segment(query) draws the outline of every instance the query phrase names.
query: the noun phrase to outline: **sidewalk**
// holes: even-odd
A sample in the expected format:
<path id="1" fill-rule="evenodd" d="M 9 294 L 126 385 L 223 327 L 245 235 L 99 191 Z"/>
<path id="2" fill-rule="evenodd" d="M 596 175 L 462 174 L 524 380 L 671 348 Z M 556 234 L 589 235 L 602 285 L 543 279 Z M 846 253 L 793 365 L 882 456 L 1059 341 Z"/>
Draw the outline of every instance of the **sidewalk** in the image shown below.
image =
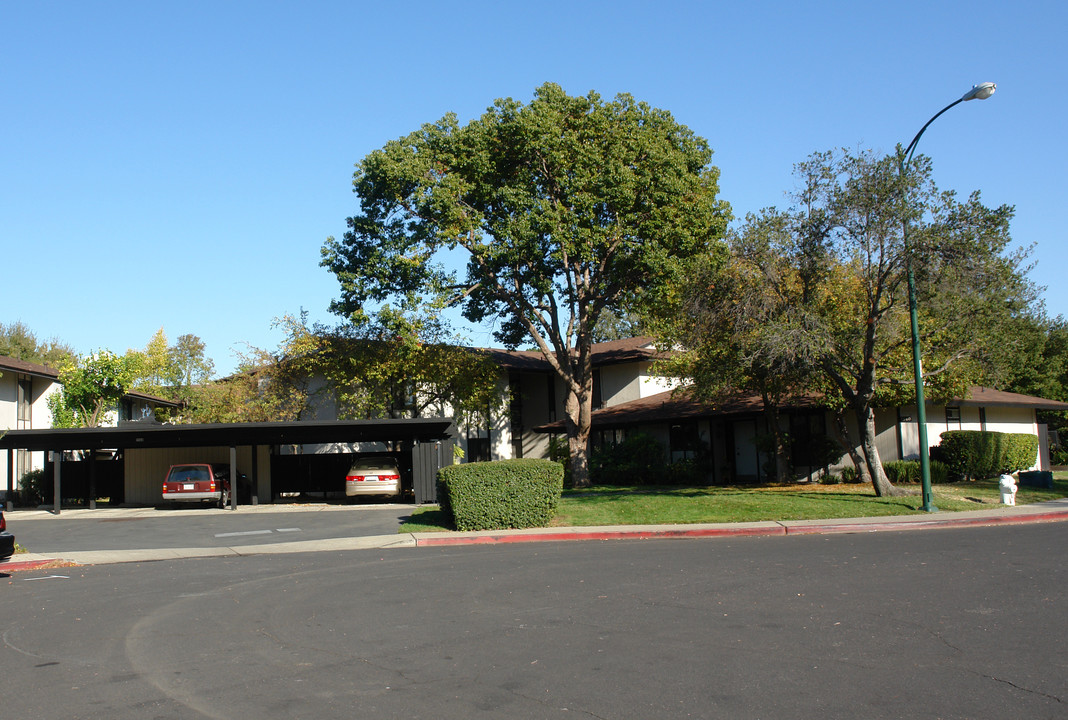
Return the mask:
<path id="1" fill-rule="evenodd" d="M 805 535 L 941 529 L 1062 521 L 1068 520 L 1068 498 L 1014 507 L 1005 506 L 975 511 L 901 516 L 814 520 L 708 524 L 543 528 L 465 532 L 400 533 L 396 534 L 217 548 L 180 548 L 110 551 L 74 551 L 42 555 L 30 553 L 17 554 L 0 564 L 0 575 L 12 571 L 67 567 L 71 566 L 166 560 L 185 558 L 300 553 L 306 552 L 496 544 L 526 542 L 559 542 L 564 541 Z"/>

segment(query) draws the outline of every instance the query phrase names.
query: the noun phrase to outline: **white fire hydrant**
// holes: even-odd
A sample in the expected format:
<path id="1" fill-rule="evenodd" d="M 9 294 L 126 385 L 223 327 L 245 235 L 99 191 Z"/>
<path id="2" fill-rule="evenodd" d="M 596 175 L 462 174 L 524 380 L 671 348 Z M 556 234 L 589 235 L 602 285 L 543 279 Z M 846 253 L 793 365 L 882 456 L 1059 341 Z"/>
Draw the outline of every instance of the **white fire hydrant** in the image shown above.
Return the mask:
<path id="1" fill-rule="evenodd" d="M 1015 506 L 1015 496 L 1017 489 L 1016 483 L 1012 475 L 1008 474 L 1001 474 L 999 485 L 1001 496 L 1001 502 L 1006 505 Z"/>

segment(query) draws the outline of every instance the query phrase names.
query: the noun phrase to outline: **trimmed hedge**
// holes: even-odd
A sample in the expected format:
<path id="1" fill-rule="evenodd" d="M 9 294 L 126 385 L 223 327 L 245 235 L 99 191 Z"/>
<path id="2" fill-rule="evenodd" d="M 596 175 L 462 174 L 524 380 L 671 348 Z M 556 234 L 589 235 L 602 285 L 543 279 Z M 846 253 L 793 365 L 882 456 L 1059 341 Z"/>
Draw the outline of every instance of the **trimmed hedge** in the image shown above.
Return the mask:
<path id="1" fill-rule="evenodd" d="M 563 488 L 563 466 L 556 462 L 538 459 L 514 459 L 501 461 L 468 463 L 444 467 L 438 472 L 439 498 L 443 510 L 451 514 L 456 528 L 461 531 L 494 529 L 546 527 L 555 515 Z"/>
<path id="2" fill-rule="evenodd" d="M 921 469 L 919 460 L 902 460 L 900 461 L 890 461 L 883 463 L 885 473 L 892 484 L 913 483 L 921 483 Z M 947 482 L 949 475 L 949 468 L 942 462 L 932 459 L 929 466 L 932 484 L 943 484 Z"/>
<path id="3" fill-rule="evenodd" d="M 1038 450 L 1038 436 L 1030 434 L 983 431 L 965 431 L 956 430 L 942 432 L 941 443 L 936 453 L 940 460 L 946 464 L 953 475 L 966 479 L 984 479 L 1029 468 L 1034 464 Z"/>

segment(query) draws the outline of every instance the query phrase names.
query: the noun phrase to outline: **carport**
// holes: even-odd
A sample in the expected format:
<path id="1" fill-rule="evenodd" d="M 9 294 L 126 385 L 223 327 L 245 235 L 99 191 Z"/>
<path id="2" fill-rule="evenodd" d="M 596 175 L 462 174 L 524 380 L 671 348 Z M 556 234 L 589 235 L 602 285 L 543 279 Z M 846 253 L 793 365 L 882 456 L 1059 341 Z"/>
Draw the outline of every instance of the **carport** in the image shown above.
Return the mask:
<path id="1" fill-rule="evenodd" d="M 411 453 L 412 484 L 416 503 L 436 502 L 436 470 L 453 463 L 453 448 L 457 435 L 454 420 L 447 418 L 403 419 L 178 425 L 134 422 L 117 427 L 37 430 L 13 430 L 0 437 L 0 449 L 8 452 L 7 490 L 15 489 L 13 454 L 17 450 L 50 452 L 55 498 L 62 498 L 62 467 L 64 451 L 88 451 L 89 457 L 90 507 L 93 503 L 94 456 L 98 450 L 119 450 L 122 458 L 124 487 L 130 496 L 143 498 L 145 491 L 157 493 L 164 477 L 158 470 L 171 462 L 187 462 L 193 458 L 172 460 L 180 453 L 214 454 L 213 462 L 223 463 L 227 449 L 231 476 L 237 478 L 239 453 L 251 480 L 253 502 L 271 500 L 270 456 L 272 447 L 372 443 L 387 443 Z M 231 509 L 237 506 L 237 492 L 231 494 Z M 55 502 L 55 512 L 59 513 L 61 502 Z"/>

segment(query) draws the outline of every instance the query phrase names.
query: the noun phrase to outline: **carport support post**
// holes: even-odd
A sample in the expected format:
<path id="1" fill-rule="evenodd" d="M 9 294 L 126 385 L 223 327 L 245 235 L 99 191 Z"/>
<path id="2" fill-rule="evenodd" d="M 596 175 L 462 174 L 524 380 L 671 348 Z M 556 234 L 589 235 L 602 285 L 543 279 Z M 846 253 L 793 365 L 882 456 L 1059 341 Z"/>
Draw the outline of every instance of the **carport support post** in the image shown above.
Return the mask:
<path id="1" fill-rule="evenodd" d="M 90 449 L 89 454 L 89 470 L 88 493 L 88 505 L 89 509 L 96 510 L 96 452 Z"/>
<path id="2" fill-rule="evenodd" d="M 63 450 L 57 450 L 53 452 L 54 476 L 54 498 L 53 509 L 55 516 L 61 513 L 61 470 Z"/>
<path id="3" fill-rule="evenodd" d="M 258 469 L 258 445 L 253 445 L 251 449 L 252 453 L 252 462 L 251 495 L 250 502 L 254 505 L 258 505 L 258 478 L 259 474 Z"/>
<path id="4" fill-rule="evenodd" d="M 6 506 L 7 510 L 11 510 L 13 506 L 13 502 L 12 498 L 15 490 L 14 479 L 14 469 L 15 453 L 14 448 L 8 448 L 7 453 L 7 491 L 5 494 Z"/>
<path id="5" fill-rule="evenodd" d="M 236 446 L 230 446 L 230 510 L 236 510 L 237 502 L 238 481 L 237 466 L 237 451 Z"/>

